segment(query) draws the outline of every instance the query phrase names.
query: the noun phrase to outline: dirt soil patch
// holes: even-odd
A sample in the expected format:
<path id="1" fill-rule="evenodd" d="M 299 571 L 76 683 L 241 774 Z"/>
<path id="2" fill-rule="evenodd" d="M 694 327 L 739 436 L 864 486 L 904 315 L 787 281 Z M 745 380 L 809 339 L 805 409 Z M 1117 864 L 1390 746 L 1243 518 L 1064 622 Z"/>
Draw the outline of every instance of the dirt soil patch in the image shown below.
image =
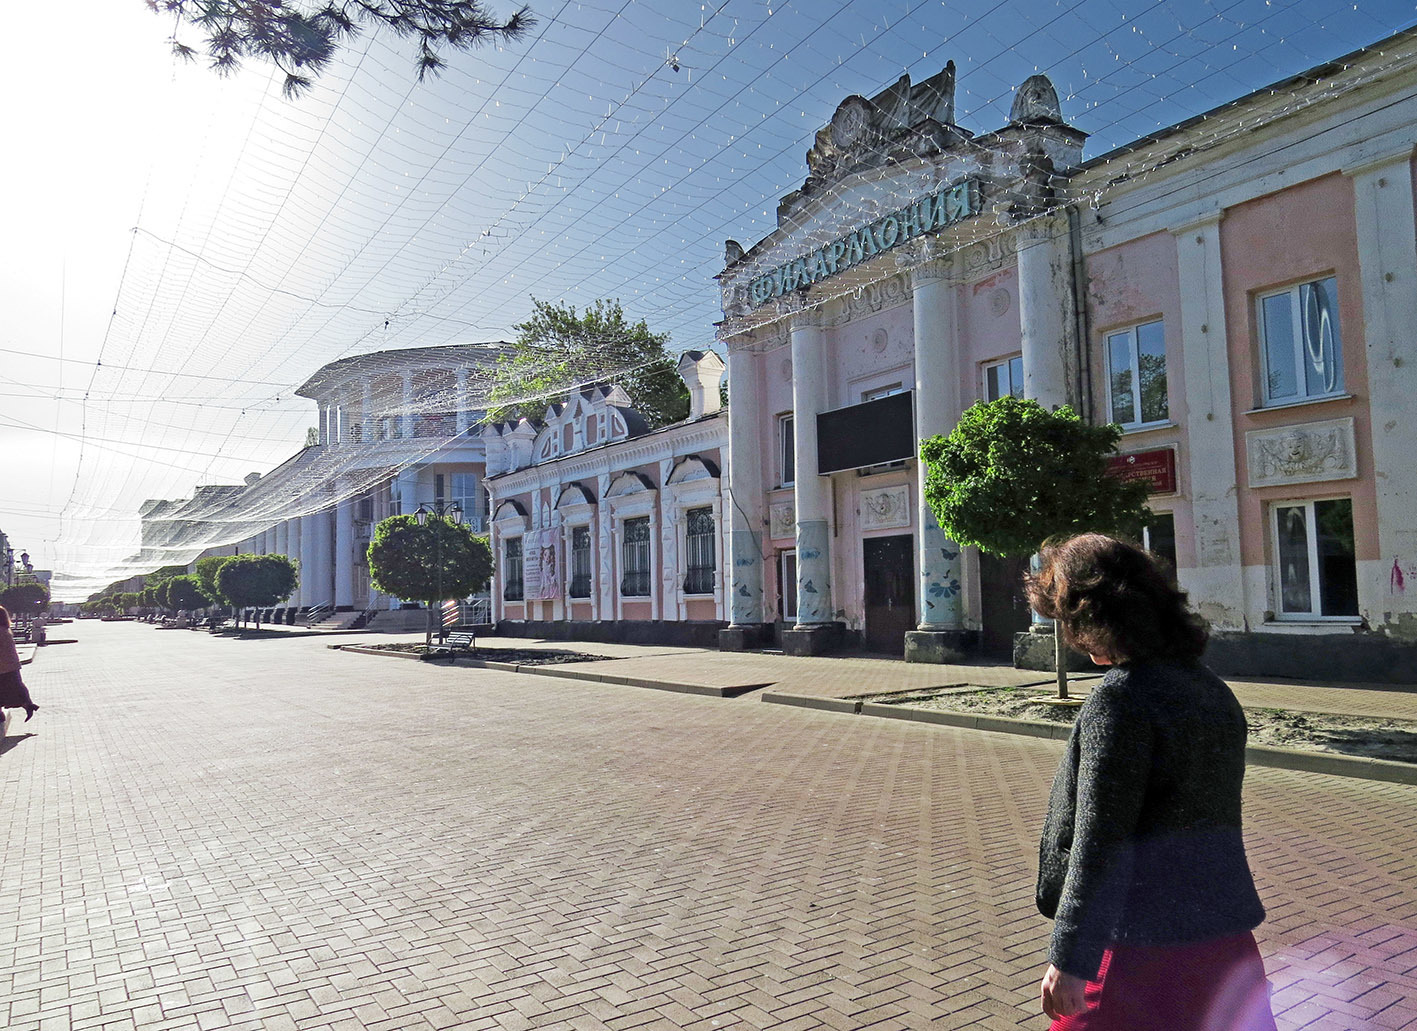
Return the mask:
<path id="1" fill-rule="evenodd" d="M 1344 754 L 1417 764 L 1417 721 L 1264 708 L 1245 708 L 1250 744 Z M 1038 722 L 1072 724 L 1078 709 L 1051 704 L 1054 692 L 1024 687 L 986 688 L 970 684 L 913 691 L 859 696 L 863 701 L 925 709 L 993 715 Z"/>
<path id="2" fill-rule="evenodd" d="M 457 649 L 456 656 L 488 661 L 527 666 L 550 665 L 607 660 L 611 657 L 558 649 L 523 649 L 492 647 L 478 647 L 473 649 Z M 387 644 L 361 645 L 372 650 L 394 651 L 438 658 L 447 658 L 448 649 L 435 646 L 430 649 L 419 643 Z"/>

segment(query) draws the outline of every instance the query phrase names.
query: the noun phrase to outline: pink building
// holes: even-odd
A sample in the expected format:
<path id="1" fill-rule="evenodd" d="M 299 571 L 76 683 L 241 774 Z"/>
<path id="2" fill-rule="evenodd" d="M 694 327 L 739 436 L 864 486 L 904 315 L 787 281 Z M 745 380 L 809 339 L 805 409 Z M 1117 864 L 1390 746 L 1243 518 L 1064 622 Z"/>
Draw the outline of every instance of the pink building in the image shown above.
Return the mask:
<path id="1" fill-rule="evenodd" d="M 1018 595 L 1019 564 L 990 560 L 946 541 L 921 498 L 917 440 L 951 429 L 968 404 L 1010 392 L 1123 425 L 1121 470 L 1153 483 L 1151 547 L 1173 557 L 1182 584 L 1215 629 L 1210 661 L 1227 672 L 1357 679 L 1417 680 L 1417 434 L 1407 416 L 1417 391 L 1417 238 L 1412 160 L 1417 131 L 1417 34 L 1408 32 L 1099 157 L 1083 158 L 1085 135 L 1068 124 L 1049 80 L 1036 75 L 1018 87 L 1009 124 L 978 134 L 954 124 L 954 71 L 844 100 L 807 155 L 809 178 L 779 204 L 778 229 L 746 250 L 730 240 L 721 285 L 732 408 L 728 457 L 730 606 L 723 647 L 747 647 L 775 635 L 789 652 L 808 653 L 851 644 L 931 662 L 973 651 L 1007 655 L 1030 618 Z"/>

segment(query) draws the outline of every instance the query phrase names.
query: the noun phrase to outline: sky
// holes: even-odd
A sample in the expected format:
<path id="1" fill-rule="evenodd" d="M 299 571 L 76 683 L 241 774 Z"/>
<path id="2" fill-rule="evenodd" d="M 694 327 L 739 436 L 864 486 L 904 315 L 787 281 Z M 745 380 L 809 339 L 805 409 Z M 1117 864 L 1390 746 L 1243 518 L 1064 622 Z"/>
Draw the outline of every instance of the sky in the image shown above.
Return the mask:
<path id="1" fill-rule="evenodd" d="M 873 95 L 907 72 L 918 82 L 956 61 L 958 123 L 975 132 L 1003 126 L 1015 87 L 1039 71 L 1053 78 L 1067 120 L 1091 135 L 1085 154 L 1095 155 L 1417 23 L 1414 3 L 1319 0 L 798 0 L 532 0 L 538 24 L 523 40 L 453 55 L 444 74 L 419 84 L 409 43 L 376 31 L 353 39 L 305 97 L 285 100 L 275 70 L 255 63 L 230 78 L 173 58 L 168 42 L 177 26 L 138 0 L 65 0 L 72 32 L 56 42 L 52 13 L 33 3 L 9 12 L 0 50 L 9 160 L 0 163 L 4 216 L 0 302 L 0 528 L 42 568 L 56 569 L 56 597 L 79 597 L 117 577 L 138 541 L 137 508 L 148 498 L 187 498 L 197 484 L 230 483 L 273 467 L 299 448 L 316 413 L 292 391 L 329 360 L 382 349 L 511 338 L 534 298 L 582 305 L 613 297 L 681 349 L 713 345 L 725 238 L 750 246 L 774 228 L 777 198 L 801 185 L 814 135 L 848 94 Z"/>

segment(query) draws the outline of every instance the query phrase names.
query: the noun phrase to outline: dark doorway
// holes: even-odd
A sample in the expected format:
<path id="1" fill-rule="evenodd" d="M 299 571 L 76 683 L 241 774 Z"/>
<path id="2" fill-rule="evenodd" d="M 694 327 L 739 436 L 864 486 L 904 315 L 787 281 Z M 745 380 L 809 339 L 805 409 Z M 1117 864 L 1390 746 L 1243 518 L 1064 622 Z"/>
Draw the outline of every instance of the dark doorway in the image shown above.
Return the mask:
<path id="1" fill-rule="evenodd" d="M 1028 558 L 1004 559 L 980 554 L 981 619 L 983 624 L 980 639 L 980 649 L 983 656 L 1012 660 L 1014 634 L 1028 629 L 1031 622 L 1031 612 L 1024 595 L 1023 577 L 1028 567 Z"/>
<path id="2" fill-rule="evenodd" d="M 864 539 L 865 647 L 867 651 L 904 655 L 904 635 L 916 626 L 913 535 L 908 535 Z"/>

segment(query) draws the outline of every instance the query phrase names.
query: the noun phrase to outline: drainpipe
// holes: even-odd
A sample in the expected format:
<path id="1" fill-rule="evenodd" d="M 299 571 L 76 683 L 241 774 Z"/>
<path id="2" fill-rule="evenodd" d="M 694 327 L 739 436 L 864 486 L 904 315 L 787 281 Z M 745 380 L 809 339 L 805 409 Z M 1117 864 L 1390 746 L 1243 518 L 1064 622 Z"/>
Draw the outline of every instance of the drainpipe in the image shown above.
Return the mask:
<path id="1" fill-rule="evenodd" d="M 1094 423 L 1092 368 L 1089 358 L 1090 320 L 1087 302 L 1087 288 L 1080 213 L 1075 205 L 1068 205 L 1067 212 L 1072 269 L 1071 286 L 1076 317 L 1075 356 L 1080 414 L 1085 422 Z"/>

